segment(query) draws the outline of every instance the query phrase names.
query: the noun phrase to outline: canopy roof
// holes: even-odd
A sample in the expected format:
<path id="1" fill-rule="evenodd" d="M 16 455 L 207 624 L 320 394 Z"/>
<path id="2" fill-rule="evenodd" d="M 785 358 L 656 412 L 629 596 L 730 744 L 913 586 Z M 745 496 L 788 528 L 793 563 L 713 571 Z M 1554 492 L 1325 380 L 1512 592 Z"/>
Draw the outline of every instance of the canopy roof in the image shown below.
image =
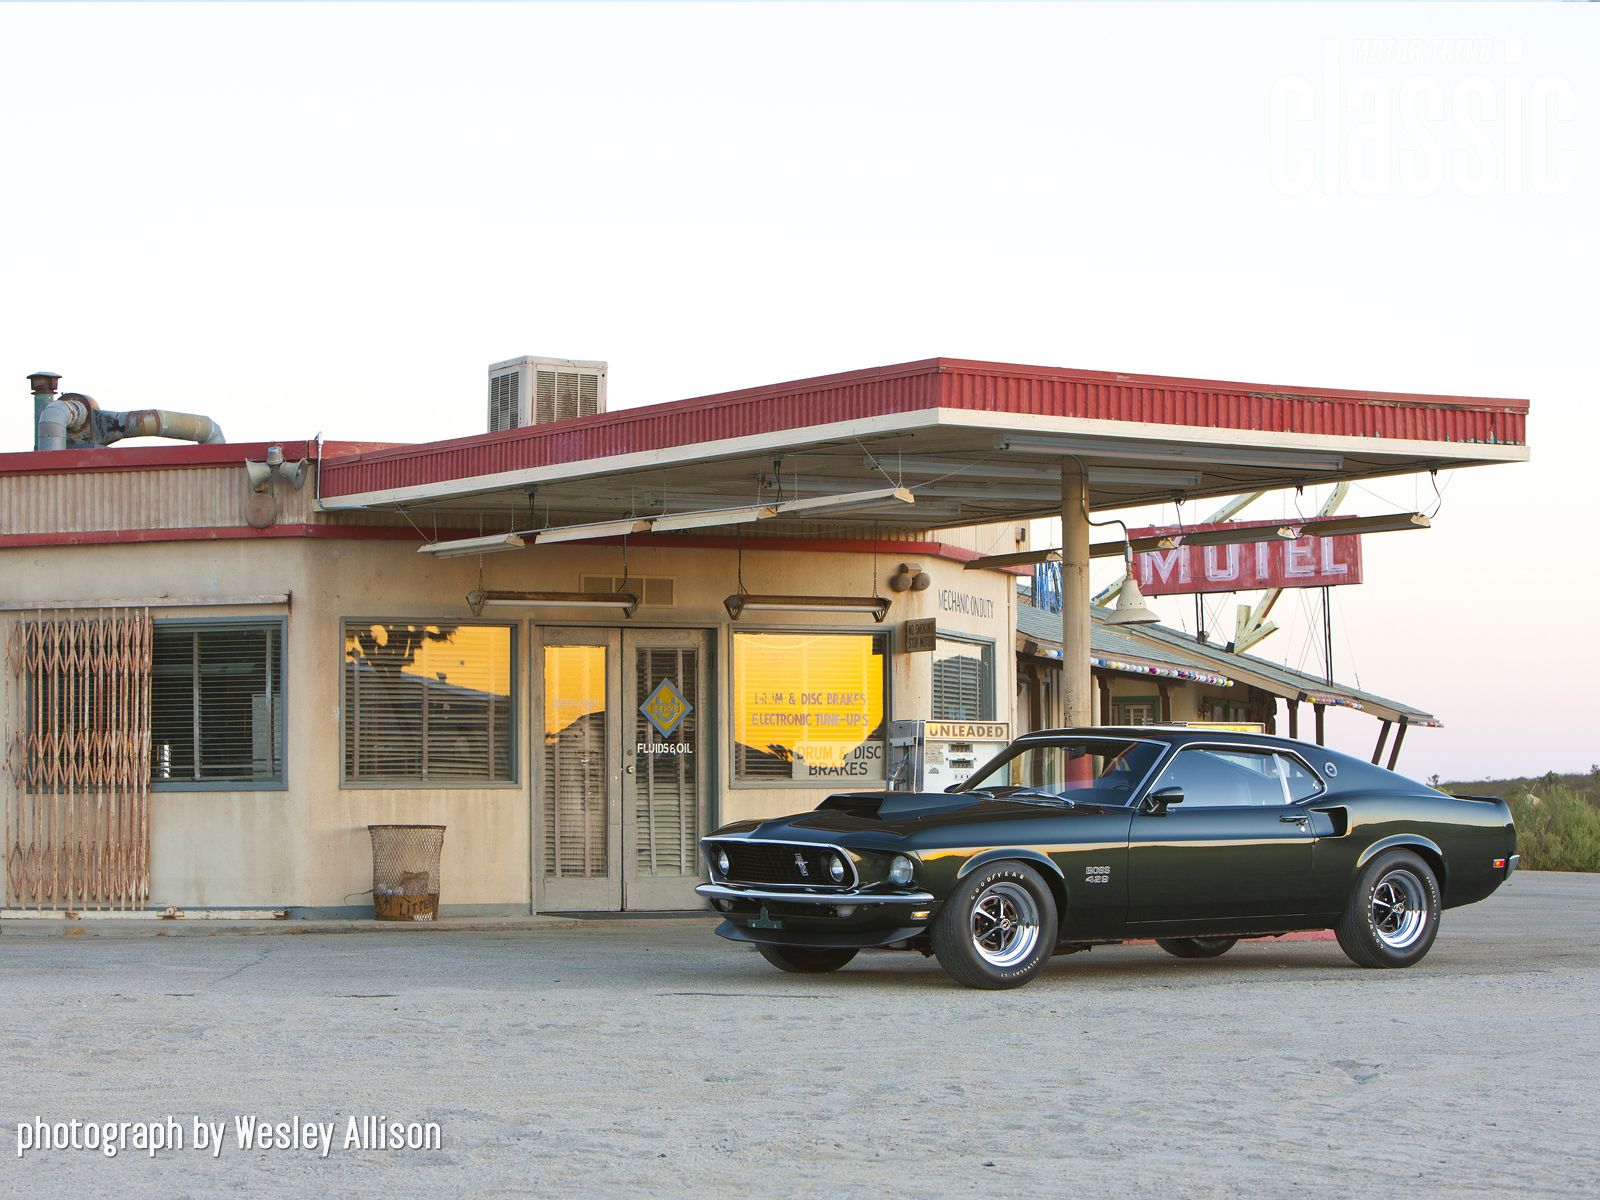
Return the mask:
<path id="1" fill-rule="evenodd" d="M 1070 455 L 1086 463 L 1092 507 L 1118 507 L 1327 482 L 1523 460 L 1526 401 L 1315 389 L 1081 371 L 939 358 L 815 378 L 447 441 L 328 456 L 322 464 L 320 499 L 326 508 L 406 508 L 456 518 L 478 513 L 488 530 L 539 530 L 873 491 L 881 494 L 826 513 L 804 509 L 760 513 L 760 525 L 771 532 L 807 532 L 821 524 L 910 531 L 1037 517 L 1060 511 L 1059 463 Z M 756 524 L 756 514 L 729 512 L 716 525 Z"/>

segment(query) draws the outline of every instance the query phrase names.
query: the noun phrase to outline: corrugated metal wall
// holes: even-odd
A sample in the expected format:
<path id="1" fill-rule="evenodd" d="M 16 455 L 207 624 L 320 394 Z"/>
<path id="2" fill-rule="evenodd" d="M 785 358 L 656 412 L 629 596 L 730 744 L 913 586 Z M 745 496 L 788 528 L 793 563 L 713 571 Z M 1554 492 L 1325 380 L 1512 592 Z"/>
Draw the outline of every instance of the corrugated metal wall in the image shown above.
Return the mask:
<path id="1" fill-rule="evenodd" d="M 242 511 L 251 491 L 242 464 L 228 466 L 177 469 L 101 470 L 28 474 L 0 474 L 0 536 L 182 529 L 233 529 L 247 526 Z M 387 513 L 314 514 L 312 482 L 299 491 L 281 482 L 277 486 L 278 524 L 403 525 L 404 520 Z"/>

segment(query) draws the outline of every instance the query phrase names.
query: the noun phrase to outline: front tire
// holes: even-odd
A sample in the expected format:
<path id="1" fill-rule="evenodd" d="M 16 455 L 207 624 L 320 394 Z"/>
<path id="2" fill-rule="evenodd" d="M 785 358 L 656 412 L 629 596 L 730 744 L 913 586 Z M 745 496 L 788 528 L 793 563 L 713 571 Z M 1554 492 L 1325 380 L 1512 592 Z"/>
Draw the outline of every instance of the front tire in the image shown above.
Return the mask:
<path id="1" fill-rule="evenodd" d="M 1036 870 L 1017 861 L 993 863 L 971 873 L 947 900 L 933 926 L 930 940 L 939 963 L 954 980 L 967 987 L 995 990 L 1018 987 L 1030 981 L 1047 962 L 1055 946 L 1058 919 L 1053 894 Z"/>
<path id="2" fill-rule="evenodd" d="M 1429 864 L 1411 851 L 1395 851 L 1377 856 L 1361 873 L 1336 933 L 1341 948 L 1356 965 L 1371 968 L 1398 968 L 1413 965 L 1428 953 L 1437 935 L 1441 902 L 1437 879 Z"/>
<path id="3" fill-rule="evenodd" d="M 1174 956 L 1187 959 L 1206 959 L 1219 957 L 1234 947 L 1239 939 L 1235 937 L 1219 936 L 1206 937 L 1160 938 L 1155 939 L 1158 946 L 1166 952 Z"/>
<path id="4" fill-rule="evenodd" d="M 814 949 L 781 945 L 758 944 L 757 949 L 768 962 L 785 972 L 808 974 L 825 973 L 839 970 L 853 960 L 858 951 L 852 948 L 836 948 Z"/>

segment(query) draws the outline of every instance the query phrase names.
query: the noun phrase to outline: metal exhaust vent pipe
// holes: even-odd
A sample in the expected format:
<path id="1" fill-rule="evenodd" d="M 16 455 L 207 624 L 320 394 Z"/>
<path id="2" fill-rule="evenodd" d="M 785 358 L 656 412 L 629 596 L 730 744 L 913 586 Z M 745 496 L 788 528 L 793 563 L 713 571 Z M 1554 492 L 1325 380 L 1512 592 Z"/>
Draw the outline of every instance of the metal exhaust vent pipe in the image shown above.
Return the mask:
<path id="1" fill-rule="evenodd" d="M 122 437 L 145 437 L 149 436 L 188 441 L 200 444 L 220 444 L 226 441 L 219 424 L 208 416 L 155 409 L 109 414 L 118 419 Z"/>
<path id="2" fill-rule="evenodd" d="M 29 376 L 35 400 L 36 422 L 35 451 L 105 446 L 129 437 L 159 437 L 205 444 L 222 444 L 226 439 L 219 424 L 211 418 L 201 415 L 155 409 L 121 412 L 101 410 L 92 397 L 77 392 L 55 397 L 56 383 L 61 376 L 51 373 L 37 373 Z"/>

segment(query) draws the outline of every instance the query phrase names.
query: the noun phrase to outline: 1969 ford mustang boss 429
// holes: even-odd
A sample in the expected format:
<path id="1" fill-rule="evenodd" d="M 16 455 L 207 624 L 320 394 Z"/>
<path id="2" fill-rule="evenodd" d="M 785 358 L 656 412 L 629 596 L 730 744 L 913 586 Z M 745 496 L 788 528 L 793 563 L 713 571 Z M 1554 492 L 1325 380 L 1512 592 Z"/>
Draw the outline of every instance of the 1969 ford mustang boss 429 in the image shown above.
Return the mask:
<path id="1" fill-rule="evenodd" d="M 1222 955 L 1240 939 L 1332 928 L 1349 959 L 1364 967 L 1408 967 L 1426 955 L 1436 938 L 1441 910 L 1483 900 L 1518 866 L 1512 814 L 1501 800 L 1455 797 L 1323 747 L 1271 736 L 1194 729 L 1134 727 L 1049 731 L 1022 736 L 954 792 L 840 793 L 806 814 L 729 824 L 703 840 L 711 881 L 698 889 L 725 918 L 717 933 L 755 945 L 771 964 L 791 972 L 826 972 L 845 966 L 862 948 L 921 950 L 965 986 L 1002 989 L 1027 983 L 1053 954 L 1146 937 L 1180 958 Z"/>

